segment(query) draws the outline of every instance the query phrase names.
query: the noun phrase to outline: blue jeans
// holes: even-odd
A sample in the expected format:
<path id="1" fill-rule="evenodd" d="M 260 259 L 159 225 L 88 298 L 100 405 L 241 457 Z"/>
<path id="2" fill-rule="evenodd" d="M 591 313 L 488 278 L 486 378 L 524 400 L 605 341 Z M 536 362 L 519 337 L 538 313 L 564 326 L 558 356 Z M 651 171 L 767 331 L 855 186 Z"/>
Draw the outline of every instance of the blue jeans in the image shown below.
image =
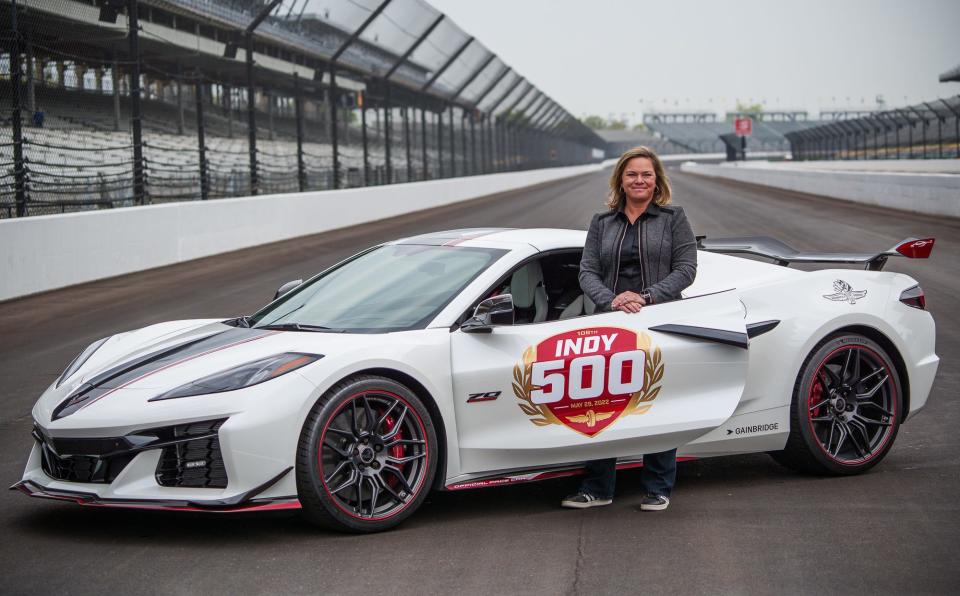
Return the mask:
<path id="1" fill-rule="evenodd" d="M 663 452 L 643 455 L 643 467 L 641 477 L 641 484 L 645 493 L 650 493 L 669 497 L 675 484 L 676 474 L 676 449 Z M 581 490 L 599 498 L 613 498 L 616 480 L 616 458 L 586 461 L 586 473 L 581 485 Z"/>

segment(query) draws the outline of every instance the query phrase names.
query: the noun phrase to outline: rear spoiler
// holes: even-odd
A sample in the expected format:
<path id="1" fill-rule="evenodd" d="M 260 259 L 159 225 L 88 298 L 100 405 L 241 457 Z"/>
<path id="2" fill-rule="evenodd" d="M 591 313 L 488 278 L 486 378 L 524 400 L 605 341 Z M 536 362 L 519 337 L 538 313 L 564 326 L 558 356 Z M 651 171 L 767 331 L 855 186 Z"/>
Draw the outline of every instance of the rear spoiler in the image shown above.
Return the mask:
<path id="1" fill-rule="evenodd" d="M 801 252 L 776 239 L 761 236 L 751 237 L 735 237 L 710 239 L 705 236 L 697 236 L 697 245 L 699 249 L 711 252 L 751 254 L 772 259 L 779 265 L 788 266 L 792 263 L 838 263 L 863 264 L 867 270 L 877 271 L 883 269 L 889 256 L 902 256 L 910 258 L 929 258 L 935 241 L 934 238 L 919 239 L 915 238 L 907 238 L 888 250 L 877 253 L 833 253 Z"/>

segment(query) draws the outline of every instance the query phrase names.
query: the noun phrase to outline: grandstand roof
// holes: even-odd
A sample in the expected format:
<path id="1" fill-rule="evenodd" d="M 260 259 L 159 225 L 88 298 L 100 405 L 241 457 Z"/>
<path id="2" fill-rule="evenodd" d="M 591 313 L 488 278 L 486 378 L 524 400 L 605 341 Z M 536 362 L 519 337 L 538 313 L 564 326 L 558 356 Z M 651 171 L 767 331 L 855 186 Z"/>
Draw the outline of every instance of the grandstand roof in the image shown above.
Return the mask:
<path id="1" fill-rule="evenodd" d="M 960 82 L 960 65 L 959 65 L 939 75 L 939 82 Z"/>
<path id="2" fill-rule="evenodd" d="M 650 136 L 650 132 L 642 130 L 624 130 L 598 130 L 594 131 L 604 140 L 610 142 L 626 142 L 645 139 Z"/>
<path id="3" fill-rule="evenodd" d="M 522 78 L 489 49 L 432 6 L 419 0 L 327 0 L 322 15 L 293 14 L 288 1 L 253 33 L 257 84 L 290 93 L 297 73 L 301 87 L 309 93 L 329 84 L 331 61 L 336 55 L 337 85 L 348 90 L 371 89 L 373 95 L 384 95 L 384 82 L 388 76 L 391 98 L 437 111 L 451 105 L 501 116 L 512 110 L 516 116 L 530 118 L 541 107 L 550 103 L 549 115 L 539 126 L 549 125 L 556 134 L 598 147 L 604 142 L 561 107 L 554 116 L 556 103 L 528 82 L 520 87 L 536 100 L 516 105 L 510 100 L 499 102 L 503 94 L 512 94 L 512 84 Z M 245 50 L 238 40 L 258 9 L 266 4 L 261 0 L 140 0 L 140 45 L 145 77 L 174 78 L 178 72 L 234 86 L 246 85 Z M 79 56 L 86 65 L 109 65 L 115 55 L 122 65 L 127 61 L 126 16 L 121 12 L 115 24 L 99 21 L 99 3 L 94 0 L 33 1 L 22 12 L 21 27 L 38 49 L 75 61 Z M 238 51 L 228 58 L 225 47 L 240 45 Z M 10 7 L 0 4 L 0 16 L 8 16 Z M 55 30 L 57 35 L 45 36 L 41 33 Z M 50 21 L 62 23 L 51 29 Z"/>

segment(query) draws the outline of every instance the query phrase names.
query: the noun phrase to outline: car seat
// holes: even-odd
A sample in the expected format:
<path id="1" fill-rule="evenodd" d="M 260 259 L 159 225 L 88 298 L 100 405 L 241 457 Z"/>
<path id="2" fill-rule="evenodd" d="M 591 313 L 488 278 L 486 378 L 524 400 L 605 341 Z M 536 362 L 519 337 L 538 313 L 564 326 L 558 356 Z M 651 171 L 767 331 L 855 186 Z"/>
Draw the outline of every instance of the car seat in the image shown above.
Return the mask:
<path id="1" fill-rule="evenodd" d="M 588 315 L 592 314 L 596 311 L 596 307 L 590 298 L 581 293 L 561 312 L 558 318 L 560 320 L 572 318 L 583 315 Z"/>
<path id="2" fill-rule="evenodd" d="M 544 284 L 542 269 L 539 262 L 533 261 L 519 269 L 512 275 L 508 291 L 512 294 L 515 312 L 515 323 L 535 323 L 545 321 L 547 316 L 548 308 L 548 299 Z"/>

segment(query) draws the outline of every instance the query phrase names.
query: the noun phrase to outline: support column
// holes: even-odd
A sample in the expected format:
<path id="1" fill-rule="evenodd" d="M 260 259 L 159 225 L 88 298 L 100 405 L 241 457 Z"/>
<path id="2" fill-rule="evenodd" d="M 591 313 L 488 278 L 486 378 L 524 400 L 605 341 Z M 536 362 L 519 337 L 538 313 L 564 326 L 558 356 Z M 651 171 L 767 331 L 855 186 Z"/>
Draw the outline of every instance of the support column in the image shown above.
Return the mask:
<path id="1" fill-rule="evenodd" d="M 884 155 L 884 159 L 890 159 L 889 140 L 889 132 L 887 128 L 885 123 L 881 121 L 881 117 L 882 116 L 878 115 L 878 120 L 883 128 Z"/>
<path id="2" fill-rule="evenodd" d="M 131 105 L 131 123 L 133 135 L 133 183 L 134 199 L 136 203 L 142 205 L 147 203 L 143 156 L 141 103 L 140 98 L 140 67 L 138 6 L 139 0 L 129 0 L 128 8 L 129 40 L 129 53 L 131 65 L 130 95 Z"/>
<path id="3" fill-rule="evenodd" d="M 363 184 L 365 187 L 370 185 L 369 177 L 370 173 L 368 137 L 365 98 L 361 93 L 361 103 L 360 107 L 361 123 L 361 134 L 363 158 Z"/>
<path id="4" fill-rule="evenodd" d="M 298 188 L 300 192 L 304 192 L 307 188 L 307 178 L 305 166 L 303 149 L 304 131 L 304 125 L 303 102 L 300 92 L 299 74 L 294 72 L 294 103 L 296 127 L 297 155 Z"/>
<path id="5" fill-rule="evenodd" d="M 466 125 L 466 113 L 462 111 L 461 116 L 461 128 L 460 126 L 463 165 L 462 172 L 463 175 L 469 175 L 470 173 L 468 170 L 470 165 L 468 149 L 468 133 Z"/>
<path id="6" fill-rule="evenodd" d="M 901 148 L 900 133 L 901 127 L 899 123 L 895 119 L 895 124 L 896 128 L 895 132 L 896 142 L 896 157 L 898 160 L 901 159 Z"/>
<path id="7" fill-rule="evenodd" d="M 120 97 L 121 77 L 119 73 L 118 62 L 114 51 L 113 56 L 111 71 L 112 90 L 114 109 L 114 130 L 119 132 L 121 119 L 120 110 Z"/>
<path id="8" fill-rule="evenodd" d="M 403 125 L 405 141 L 406 159 L 407 182 L 411 182 L 413 178 L 411 151 L 410 125 L 409 120 L 409 109 L 407 105 L 402 108 Z"/>
<path id="9" fill-rule="evenodd" d="M 10 58 L 9 62 L 12 92 L 12 111 L 11 122 L 13 141 L 13 154 L 16 212 L 17 217 L 23 217 L 27 215 L 27 178 L 23 150 L 21 100 L 21 93 L 20 34 L 17 27 L 18 8 L 16 0 L 13 0 L 11 7 L 11 26 L 12 34 L 10 44 Z"/>
<path id="10" fill-rule="evenodd" d="M 256 139 L 255 92 L 254 85 L 253 34 L 246 34 L 246 57 L 247 97 L 248 121 L 248 141 L 250 176 L 250 195 L 258 195 L 260 186 L 258 172 Z"/>
<path id="11" fill-rule="evenodd" d="M 336 68 L 331 64 L 330 69 L 330 84 L 328 94 L 329 98 L 331 122 L 330 122 L 333 175 L 332 188 L 339 189 L 339 173 L 340 169 L 338 149 L 338 137 L 337 106 L 339 101 L 338 92 L 336 84 Z"/>
<path id="12" fill-rule="evenodd" d="M 429 179 L 428 168 L 427 127 L 426 110 L 422 107 L 420 111 L 421 135 L 422 171 L 421 180 L 425 180 Z"/>
<path id="13" fill-rule="evenodd" d="M 456 177 L 455 151 L 456 147 L 455 142 L 454 127 L 455 129 L 454 116 L 454 107 L 451 103 L 449 107 L 450 125 L 450 135 L 449 133 L 450 141 L 450 177 Z"/>
<path id="14" fill-rule="evenodd" d="M 232 88 L 228 85 L 221 85 L 221 91 L 223 95 L 224 106 L 226 110 L 227 120 L 227 128 L 228 138 L 233 138 L 233 115 Z"/>
<path id="15" fill-rule="evenodd" d="M 923 137 L 922 146 L 923 147 L 922 152 L 921 159 L 926 159 L 927 155 L 927 135 L 928 121 L 925 117 L 922 120 L 922 133 Z"/>
<path id="16" fill-rule="evenodd" d="M 493 169 L 493 159 L 492 155 L 493 145 L 492 126 L 491 119 L 489 114 L 483 114 L 481 122 L 484 137 L 484 150 L 483 154 L 484 158 L 484 173 L 491 173 Z"/>
<path id="17" fill-rule="evenodd" d="M 938 158 L 943 160 L 943 150 L 942 127 L 943 119 L 937 115 L 938 129 Z"/>
<path id="18" fill-rule="evenodd" d="M 197 130 L 198 152 L 201 196 L 201 200 L 208 200 L 209 196 L 209 181 L 208 166 L 206 157 L 205 136 L 205 126 L 203 106 L 203 83 L 201 79 L 195 85 L 195 92 L 197 123 Z"/>
<path id="19" fill-rule="evenodd" d="M 35 64 L 32 41 L 28 38 L 26 42 L 26 63 L 27 85 L 27 108 L 29 115 L 36 111 L 35 88 Z"/>
<path id="20" fill-rule="evenodd" d="M 908 159 L 913 159 L 913 131 L 914 125 L 912 121 L 907 118 L 908 122 L 908 148 L 909 152 L 908 155 Z"/>
<path id="21" fill-rule="evenodd" d="M 437 133 L 437 144 L 438 164 L 437 168 L 438 178 L 444 178 L 443 161 L 443 150 L 442 152 L 443 144 L 443 135 L 442 110 L 438 110 L 436 119 Z"/>
<path id="22" fill-rule="evenodd" d="M 185 117 L 183 99 L 182 70 L 182 67 L 178 60 L 177 65 L 177 70 L 176 89 L 178 113 L 178 134 L 183 135 L 185 130 Z"/>
<path id="23" fill-rule="evenodd" d="M 274 96 L 269 92 L 265 92 L 264 95 L 267 103 L 268 125 L 268 137 L 270 141 L 275 140 L 274 106 L 275 100 Z"/>
<path id="24" fill-rule="evenodd" d="M 390 184 L 393 182 L 391 157 L 392 109 L 390 99 L 390 87 L 385 82 L 384 87 L 385 92 L 384 103 L 384 133 L 386 184 Z"/>
<path id="25" fill-rule="evenodd" d="M 500 118 L 491 114 L 493 133 L 493 171 L 498 172 L 502 171 L 503 148 L 502 141 L 502 123 Z"/>
<path id="26" fill-rule="evenodd" d="M 85 75 L 87 71 L 87 66 L 78 64 L 75 61 L 74 66 L 74 74 L 77 84 L 77 89 L 82 91 L 86 90 L 85 83 Z"/>
<path id="27" fill-rule="evenodd" d="M 479 173 L 479 170 L 477 164 L 477 147 L 476 134 L 475 117 L 472 112 L 469 117 L 470 125 L 471 147 L 471 174 L 475 175 Z"/>

